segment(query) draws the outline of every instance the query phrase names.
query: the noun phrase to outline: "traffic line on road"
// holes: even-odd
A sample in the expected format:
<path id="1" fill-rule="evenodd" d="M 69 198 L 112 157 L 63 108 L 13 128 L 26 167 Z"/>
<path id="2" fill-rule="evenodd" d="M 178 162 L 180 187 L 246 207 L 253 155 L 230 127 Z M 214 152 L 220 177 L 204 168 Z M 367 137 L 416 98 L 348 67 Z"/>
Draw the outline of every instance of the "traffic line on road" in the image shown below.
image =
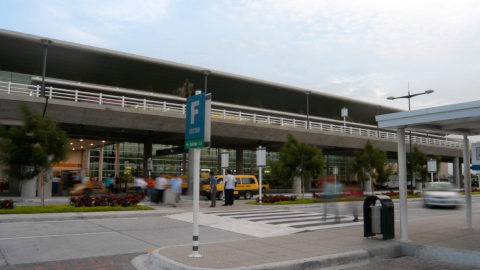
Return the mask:
<path id="1" fill-rule="evenodd" d="M 107 234 L 118 233 L 116 232 L 100 232 L 98 233 L 91 233 L 73 234 L 55 235 L 34 236 L 24 237 L 5 238 L 0 238 L 0 240 L 10 240 L 23 239 L 42 238 L 52 237 L 67 236 L 79 236 L 90 235 Z"/>

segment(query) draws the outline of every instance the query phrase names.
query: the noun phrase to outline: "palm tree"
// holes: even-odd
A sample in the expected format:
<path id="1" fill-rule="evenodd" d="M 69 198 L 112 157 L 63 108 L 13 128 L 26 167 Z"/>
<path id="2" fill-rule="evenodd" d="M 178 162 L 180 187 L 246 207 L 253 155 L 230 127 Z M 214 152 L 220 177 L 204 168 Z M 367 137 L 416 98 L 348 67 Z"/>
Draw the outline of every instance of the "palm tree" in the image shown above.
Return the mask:
<path id="1" fill-rule="evenodd" d="M 188 79 L 187 79 L 185 83 L 173 91 L 173 93 L 181 97 L 186 98 L 192 96 L 193 88 L 193 83 L 190 83 Z"/>

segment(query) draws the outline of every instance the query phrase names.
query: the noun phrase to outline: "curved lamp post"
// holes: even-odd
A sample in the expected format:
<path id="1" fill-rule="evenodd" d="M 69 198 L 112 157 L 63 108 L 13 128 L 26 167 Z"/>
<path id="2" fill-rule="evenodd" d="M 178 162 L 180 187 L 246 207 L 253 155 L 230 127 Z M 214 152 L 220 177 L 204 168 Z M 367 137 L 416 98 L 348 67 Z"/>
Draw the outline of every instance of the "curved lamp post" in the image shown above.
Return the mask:
<path id="1" fill-rule="evenodd" d="M 47 50 L 48 46 L 52 44 L 54 42 L 48 39 L 40 39 L 40 40 L 44 46 L 43 65 L 42 70 L 42 74 L 41 93 L 41 97 L 45 97 L 45 78 L 46 68 Z M 48 99 L 47 97 L 46 101 L 42 117 L 44 117 L 47 107 L 48 103 Z"/>
<path id="2" fill-rule="evenodd" d="M 205 95 L 207 92 L 207 79 L 208 75 L 212 72 L 209 70 L 203 70 L 202 72 L 205 76 Z"/>
<path id="3" fill-rule="evenodd" d="M 408 100 L 409 111 L 411 110 L 410 99 L 413 97 L 421 95 L 433 93 L 435 91 L 433 90 L 426 90 L 425 92 L 421 93 L 414 94 L 410 94 L 410 91 L 408 91 L 408 95 L 406 96 L 395 97 L 391 96 L 392 97 L 387 97 L 387 100 L 392 100 L 396 99 L 407 98 Z M 412 148 L 411 131 L 409 131 L 410 152 L 410 181 L 411 189 L 413 189 L 413 159 Z"/>

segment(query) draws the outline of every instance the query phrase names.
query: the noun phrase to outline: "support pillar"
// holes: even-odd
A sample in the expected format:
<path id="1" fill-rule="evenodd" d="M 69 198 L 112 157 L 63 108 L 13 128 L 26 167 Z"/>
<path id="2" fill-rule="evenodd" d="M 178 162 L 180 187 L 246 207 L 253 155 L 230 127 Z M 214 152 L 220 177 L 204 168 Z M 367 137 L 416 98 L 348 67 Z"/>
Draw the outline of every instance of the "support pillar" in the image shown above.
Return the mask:
<path id="1" fill-rule="evenodd" d="M 406 129 L 402 128 L 397 129 L 398 151 L 398 167 L 399 175 L 400 211 L 400 242 L 408 242 L 408 230 L 407 197 L 407 177 L 406 158 L 405 135 L 405 130 Z"/>
<path id="2" fill-rule="evenodd" d="M 460 166 L 459 157 L 454 157 L 453 160 L 453 164 L 454 182 L 454 186 L 457 188 L 461 188 L 460 175 L 461 168 Z"/>
<path id="3" fill-rule="evenodd" d="M 293 180 L 292 193 L 295 194 L 301 194 L 302 192 L 301 187 L 302 187 L 301 183 L 302 181 L 301 177 L 294 177 Z"/>
<path id="4" fill-rule="evenodd" d="M 146 180 L 149 176 L 149 173 L 147 169 L 148 159 L 152 157 L 152 151 L 153 147 L 152 143 L 148 142 L 144 142 L 143 161 L 143 176 Z"/>
<path id="5" fill-rule="evenodd" d="M 243 166 L 244 168 L 243 159 L 243 149 L 236 149 L 236 174 L 239 175 L 243 175 Z"/>
<path id="6" fill-rule="evenodd" d="M 120 143 L 118 142 L 116 142 L 115 147 L 115 165 L 114 169 L 115 173 L 114 172 L 115 176 L 113 177 L 119 177 L 119 168 L 120 164 L 119 163 L 120 147 Z M 116 184 L 118 184 L 117 182 Z"/>
<path id="7" fill-rule="evenodd" d="M 254 175 L 255 174 L 254 163 L 255 155 L 255 151 L 252 150 L 251 152 L 250 159 L 250 174 Z"/>
<path id="8" fill-rule="evenodd" d="M 36 193 L 37 180 L 37 176 L 29 180 L 25 180 L 21 182 L 21 197 L 24 198 L 30 198 L 35 197 Z"/>
<path id="9" fill-rule="evenodd" d="M 104 155 L 103 146 L 104 145 L 100 146 L 99 164 L 98 175 L 98 181 L 103 181 L 103 159 Z"/>
<path id="10" fill-rule="evenodd" d="M 470 162 L 470 149 L 469 140 L 467 135 L 464 135 L 463 140 L 463 155 L 465 187 L 465 199 L 466 221 L 466 228 L 464 229 L 472 229 L 472 202 L 471 185 Z"/>

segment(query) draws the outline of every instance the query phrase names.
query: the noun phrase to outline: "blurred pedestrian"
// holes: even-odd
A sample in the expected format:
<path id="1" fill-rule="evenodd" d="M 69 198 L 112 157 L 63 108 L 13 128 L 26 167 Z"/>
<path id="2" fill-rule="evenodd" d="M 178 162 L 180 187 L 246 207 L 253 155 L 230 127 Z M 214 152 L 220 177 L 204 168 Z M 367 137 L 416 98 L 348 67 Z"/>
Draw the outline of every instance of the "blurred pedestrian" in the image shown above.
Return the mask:
<path id="1" fill-rule="evenodd" d="M 217 189 L 217 178 L 215 177 L 213 172 L 210 172 L 210 176 L 211 198 L 211 206 L 209 207 L 216 207 L 216 203 Z"/>
<path id="2" fill-rule="evenodd" d="M 170 188 L 172 191 L 174 195 L 174 200 L 171 202 L 174 207 L 178 207 L 176 205 L 180 199 L 181 189 L 182 184 L 182 180 L 179 178 L 177 173 L 175 173 L 173 178 L 170 181 Z"/>
<path id="3" fill-rule="evenodd" d="M 333 180 L 329 180 L 324 184 L 323 188 L 323 192 L 325 199 L 332 200 L 336 198 L 336 191 L 340 189 L 341 190 L 341 186 L 340 188 L 338 184 L 333 183 Z M 323 207 L 324 212 L 323 215 L 323 220 L 327 220 L 328 210 L 328 205 L 333 206 L 335 214 L 335 222 L 337 223 L 341 221 L 340 218 L 339 211 L 337 207 L 335 202 L 330 203 L 324 202 Z"/>
<path id="4" fill-rule="evenodd" d="M 111 182 L 110 175 L 106 175 L 108 176 L 105 178 L 105 187 L 107 192 L 111 191 L 110 190 L 110 184 Z"/>
<path id="5" fill-rule="evenodd" d="M 56 175 L 52 178 L 52 192 L 53 194 L 57 194 L 58 192 L 58 188 L 60 180 L 60 178 L 58 174 Z"/>
<path id="6" fill-rule="evenodd" d="M 114 194 L 115 185 L 116 183 L 115 178 L 110 178 L 110 193 L 113 194 Z"/>
<path id="7" fill-rule="evenodd" d="M 236 187 L 237 183 L 237 182 L 234 176 L 232 175 L 231 170 L 228 169 L 227 172 L 228 175 L 225 178 L 224 184 L 225 198 L 225 203 L 221 206 L 226 206 L 230 205 L 230 206 L 234 204 L 234 191 Z"/>
<path id="8" fill-rule="evenodd" d="M 145 186 L 144 181 L 141 177 L 136 177 L 134 180 L 135 187 L 137 194 L 142 195 L 143 193 L 143 186 Z"/>
<path id="9" fill-rule="evenodd" d="M 167 183 L 167 179 L 161 175 L 160 175 L 156 177 L 155 181 L 155 185 L 154 189 L 156 190 L 154 191 L 158 193 L 156 204 L 157 203 L 158 206 L 160 202 L 163 202 L 163 198 L 165 187 Z"/>
<path id="10" fill-rule="evenodd" d="M 146 190 L 147 196 L 149 200 L 150 200 L 152 192 L 153 192 L 153 189 L 155 185 L 155 180 L 151 177 L 146 180 L 147 185 L 146 188 Z"/>

